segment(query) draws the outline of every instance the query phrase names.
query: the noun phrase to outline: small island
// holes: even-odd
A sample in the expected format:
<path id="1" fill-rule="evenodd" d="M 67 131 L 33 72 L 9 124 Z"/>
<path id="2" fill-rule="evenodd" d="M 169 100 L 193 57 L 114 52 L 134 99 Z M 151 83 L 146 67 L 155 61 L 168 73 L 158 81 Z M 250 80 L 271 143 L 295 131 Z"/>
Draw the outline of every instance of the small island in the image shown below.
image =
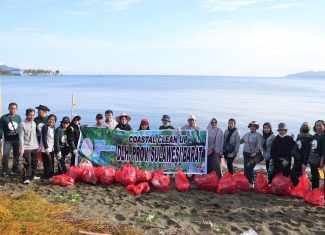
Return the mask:
<path id="1" fill-rule="evenodd" d="M 11 67 L 4 65 L 0 65 L 0 77 L 1 75 L 6 76 L 57 76 L 62 75 L 59 70 L 54 71 L 50 70 L 36 69 L 22 69 Z"/>
<path id="2" fill-rule="evenodd" d="M 303 72 L 292 74 L 287 75 L 286 77 L 293 78 L 325 78 L 325 71 L 305 71 Z"/>

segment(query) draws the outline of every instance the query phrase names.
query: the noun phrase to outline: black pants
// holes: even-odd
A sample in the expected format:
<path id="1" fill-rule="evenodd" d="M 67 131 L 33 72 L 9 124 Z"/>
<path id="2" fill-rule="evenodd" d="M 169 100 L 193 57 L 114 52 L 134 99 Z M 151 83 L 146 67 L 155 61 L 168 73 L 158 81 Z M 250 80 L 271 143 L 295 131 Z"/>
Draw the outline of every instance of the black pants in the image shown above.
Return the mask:
<path id="1" fill-rule="evenodd" d="M 227 157 L 227 154 L 225 157 L 227 165 L 228 172 L 232 174 L 234 173 L 234 171 L 233 162 L 235 158 L 231 157 L 233 158 Z"/>
<path id="2" fill-rule="evenodd" d="M 51 178 L 54 174 L 54 152 L 51 152 L 48 154 L 44 152 L 42 152 L 42 157 L 44 172 L 44 178 L 47 179 Z"/>
<path id="3" fill-rule="evenodd" d="M 220 158 L 217 152 L 213 153 L 215 154 L 209 155 L 208 154 L 207 169 L 207 173 L 212 173 L 210 172 L 215 171 L 219 179 L 223 176 L 222 175 L 220 163 Z"/>
<path id="4" fill-rule="evenodd" d="M 314 165 L 310 164 L 310 166 L 312 178 L 311 177 L 312 187 L 313 189 L 316 188 L 320 187 L 319 186 L 319 175 L 318 168 L 319 166 Z"/>
<path id="5" fill-rule="evenodd" d="M 294 163 L 292 168 L 291 171 L 291 179 L 294 187 L 295 186 L 299 183 L 299 177 L 301 176 L 302 172 L 303 159 L 294 159 Z"/>
<path id="6" fill-rule="evenodd" d="M 70 166 L 75 166 L 75 161 L 76 155 L 73 153 L 72 152 L 71 159 Z"/>
<path id="7" fill-rule="evenodd" d="M 284 168 L 282 164 L 283 161 L 281 160 L 276 159 L 274 162 L 274 174 L 270 177 L 272 178 L 271 181 L 272 182 L 273 177 L 279 173 L 281 173 L 285 176 L 287 177 L 290 176 L 291 172 L 291 161 L 289 161 L 287 165 Z"/>
<path id="8" fill-rule="evenodd" d="M 271 184 L 273 178 L 274 172 L 271 172 L 270 174 L 269 170 L 270 164 L 270 159 L 266 160 L 265 159 L 266 169 L 266 170 L 268 174 L 268 184 Z"/>
<path id="9" fill-rule="evenodd" d="M 67 171 L 65 163 L 66 156 L 69 154 L 69 147 L 63 147 L 65 148 L 60 148 L 61 154 L 62 156 L 60 160 L 58 160 L 58 174 L 65 174 Z"/>
<path id="10" fill-rule="evenodd" d="M 32 150 L 25 150 L 23 156 L 23 157 L 25 160 L 24 167 L 23 178 L 24 180 L 29 179 L 33 179 L 33 178 L 36 174 L 37 167 L 38 161 L 38 149 L 34 149 Z"/>
<path id="11" fill-rule="evenodd" d="M 251 153 L 245 152 L 243 152 L 244 160 L 244 173 L 250 184 L 253 184 L 254 182 L 254 169 L 256 165 L 252 160 Z"/>

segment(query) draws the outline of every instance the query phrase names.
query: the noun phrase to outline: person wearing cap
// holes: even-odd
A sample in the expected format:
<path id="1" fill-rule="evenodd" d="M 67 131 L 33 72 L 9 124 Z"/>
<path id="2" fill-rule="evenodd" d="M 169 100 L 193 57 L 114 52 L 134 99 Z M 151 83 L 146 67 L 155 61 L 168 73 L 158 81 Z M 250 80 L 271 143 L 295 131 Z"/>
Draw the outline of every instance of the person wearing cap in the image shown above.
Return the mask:
<path id="1" fill-rule="evenodd" d="M 47 112 L 51 111 L 50 110 L 47 106 L 43 105 L 38 105 L 40 106 L 35 107 L 38 111 L 38 115 L 34 120 L 35 124 L 36 122 L 37 130 L 37 135 L 38 143 L 40 143 L 41 139 L 41 130 L 43 126 L 47 123 Z"/>
<path id="2" fill-rule="evenodd" d="M 270 165 L 270 158 L 271 154 L 270 153 L 272 144 L 274 140 L 275 136 L 273 133 L 271 124 L 269 122 L 265 122 L 263 125 L 263 132 L 262 130 L 264 142 L 262 148 L 261 146 L 261 151 L 263 154 L 266 166 L 266 170 L 268 174 L 268 183 L 271 184 L 271 181 L 273 173 L 271 170 Z"/>
<path id="3" fill-rule="evenodd" d="M 70 166 L 75 166 L 76 157 L 78 153 L 78 148 L 77 150 L 79 140 L 80 138 L 81 131 L 80 130 L 80 124 L 81 116 L 77 115 L 74 115 L 69 126 L 68 127 L 66 131 L 68 146 L 69 144 L 70 153 L 72 154 L 71 159 Z"/>
<path id="4" fill-rule="evenodd" d="M 67 128 L 69 125 L 70 121 L 69 117 L 64 116 L 66 117 L 63 117 L 59 127 L 55 129 L 54 142 L 54 151 L 56 155 L 56 157 L 58 161 L 58 174 L 62 174 L 66 173 L 65 159 L 69 154 L 69 147 L 67 143 L 67 137 L 65 131 L 66 133 Z"/>
<path id="5" fill-rule="evenodd" d="M 300 131 L 297 137 L 295 147 L 294 145 L 293 152 L 294 162 L 293 166 L 291 170 L 291 181 L 292 179 L 293 186 L 295 186 L 299 183 L 299 179 L 302 174 L 302 169 L 304 169 L 307 164 L 308 158 L 309 153 L 308 150 L 310 146 L 310 142 L 312 141 L 312 135 L 310 134 L 311 128 L 311 124 L 308 122 L 303 122 L 300 128 Z"/>
<path id="6" fill-rule="evenodd" d="M 315 133 L 313 136 L 309 146 L 309 154 L 307 163 L 310 165 L 311 172 L 312 178 L 311 177 L 312 187 L 313 189 L 319 187 L 319 175 L 318 168 L 322 166 L 325 153 L 325 124 L 324 120 L 317 120 L 314 125 L 313 129 Z M 304 168 L 307 166 L 305 165 L 302 167 Z"/>
<path id="7" fill-rule="evenodd" d="M 222 175 L 220 163 L 221 163 L 222 152 L 224 141 L 223 131 L 218 127 L 217 126 L 217 120 L 216 118 L 212 118 L 208 126 L 207 125 L 208 143 L 208 150 L 207 169 L 207 173 L 212 173 L 210 172 L 215 171 L 219 179 L 221 179 Z"/>
<path id="8" fill-rule="evenodd" d="M 227 164 L 227 168 L 229 173 L 233 174 L 234 170 L 233 163 L 234 159 L 236 158 L 239 151 L 240 145 L 240 135 L 239 131 L 236 127 L 236 121 L 234 118 L 230 118 L 228 121 L 228 127 L 224 132 L 224 142 L 225 142 L 224 146 L 227 144 L 229 144 L 233 146 L 234 148 L 233 152 L 228 152 L 228 151 L 225 147 L 223 150 L 223 154 L 226 160 Z"/>
<path id="9" fill-rule="evenodd" d="M 254 170 L 256 163 L 255 159 L 259 156 L 261 155 L 261 153 L 260 149 L 264 142 L 263 140 L 263 136 L 258 132 L 257 131 L 259 128 L 259 124 L 255 121 L 253 121 L 249 123 L 248 128 L 251 130 L 248 132 L 241 138 L 240 143 L 244 145 L 243 149 L 244 163 L 244 173 L 250 183 L 251 187 L 255 186 L 254 185 Z"/>
<path id="10" fill-rule="evenodd" d="M 20 155 L 25 159 L 23 175 L 23 180 L 25 184 L 29 184 L 31 179 L 40 179 L 36 175 L 37 166 L 38 162 L 38 146 L 39 148 L 37 137 L 36 128 L 36 124 L 34 121 L 35 113 L 35 109 L 30 108 L 26 110 L 26 119 L 20 123 L 18 129 L 19 137 L 19 141 Z"/>
<path id="11" fill-rule="evenodd" d="M 54 142 L 55 130 L 55 126 L 57 119 L 56 115 L 52 114 L 50 114 L 47 120 L 47 124 L 42 127 L 41 134 L 41 139 L 40 143 L 42 158 L 43 164 L 44 176 L 43 174 L 44 179 L 48 179 L 52 177 L 54 174 Z"/>
<path id="12" fill-rule="evenodd" d="M 111 110 L 106 110 L 105 113 L 105 123 L 104 123 L 106 127 L 107 128 L 112 129 L 112 130 L 116 128 L 114 127 L 116 127 L 118 123 L 113 117 L 113 111 Z"/>
<path id="13" fill-rule="evenodd" d="M 170 125 L 171 119 L 170 121 L 170 116 L 168 115 L 163 115 L 162 119 L 161 120 L 163 124 L 163 126 L 162 124 L 159 128 L 159 130 L 166 130 L 170 129 L 172 130 L 176 129 L 174 127 Z"/>
<path id="14" fill-rule="evenodd" d="M 140 123 L 140 125 L 138 131 L 143 131 L 150 130 L 149 124 L 149 120 L 147 119 L 142 119 Z"/>
<path id="15" fill-rule="evenodd" d="M 197 126 L 196 121 L 196 117 L 194 115 L 190 115 L 188 118 L 188 124 L 183 126 L 181 129 L 182 130 L 193 130 L 197 131 L 201 129 Z"/>
<path id="16" fill-rule="evenodd" d="M 131 119 L 131 118 L 127 113 L 123 112 L 119 115 L 121 116 L 116 117 L 116 122 L 117 120 L 118 124 L 115 128 L 115 130 L 121 130 L 128 131 L 132 131 L 132 129 L 130 125 L 128 123 Z"/>
<path id="17" fill-rule="evenodd" d="M 4 140 L 3 145 L 3 149 L 2 168 L 1 177 L 8 175 L 8 165 L 11 148 L 13 151 L 13 163 L 11 173 L 12 175 L 16 174 L 20 174 L 19 169 L 19 136 L 17 128 L 21 122 L 21 117 L 16 114 L 18 106 L 16 103 L 12 102 L 8 106 L 9 113 L 2 116 L 0 120 L 0 146 L 2 141 L 2 135 Z"/>
<path id="18" fill-rule="evenodd" d="M 276 174 L 281 173 L 285 176 L 290 176 L 291 170 L 292 152 L 293 146 L 294 148 L 295 143 L 294 139 L 290 136 L 286 134 L 288 129 L 286 124 L 284 123 L 279 123 L 278 126 L 278 130 L 277 130 L 279 134 L 275 137 L 271 147 L 270 155 L 270 163 L 272 163 L 274 167 L 274 171 L 271 177 L 271 181 Z"/>
<path id="19" fill-rule="evenodd" d="M 96 117 L 96 122 L 94 126 L 95 127 L 100 128 L 104 128 L 106 127 L 104 123 L 103 115 L 101 114 L 97 114 Z"/>

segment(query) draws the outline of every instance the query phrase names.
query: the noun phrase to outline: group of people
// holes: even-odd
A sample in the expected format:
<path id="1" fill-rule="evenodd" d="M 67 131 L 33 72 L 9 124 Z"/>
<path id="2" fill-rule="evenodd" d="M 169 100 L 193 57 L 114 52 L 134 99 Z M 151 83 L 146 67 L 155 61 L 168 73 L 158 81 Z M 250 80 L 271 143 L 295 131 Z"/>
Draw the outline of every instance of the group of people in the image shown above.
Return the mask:
<path id="1" fill-rule="evenodd" d="M 249 131 L 241 136 L 236 126 L 236 120 L 231 117 L 228 121 L 228 128 L 224 131 L 219 128 L 216 118 L 212 118 L 207 128 L 208 139 L 207 168 L 208 173 L 215 171 L 220 179 L 222 175 L 221 164 L 222 157 L 226 160 L 228 170 L 232 175 L 234 171 L 233 163 L 239 152 L 240 145 L 243 144 L 244 172 L 251 185 L 254 185 L 254 169 L 257 163 L 265 161 L 269 184 L 277 173 L 282 173 L 286 176 L 291 176 L 293 185 L 297 185 L 301 174 L 308 164 L 310 165 L 312 180 L 312 188 L 319 187 L 319 175 L 318 168 L 323 166 L 325 151 L 325 122 L 321 120 L 316 121 L 313 129 L 308 122 L 303 122 L 296 140 L 287 134 L 288 129 L 285 123 L 278 123 L 278 135 L 274 135 L 270 122 L 264 123 L 262 133 L 258 133 L 259 125 L 255 120 L 248 124 Z M 66 172 L 66 158 L 70 157 L 70 166 L 75 166 L 78 149 L 78 144 L 80 137 L 80 115 L 74 115 L 71 121 L 69 117 L 63 117 L 59 127 L 55 128 L 57 118 L 55 114 L 46 115 L 50 110 L 46 105 L 40 105 L 36 107 L 38 114 L 35 118 L 35 109 L 30 108 L 25 111 L 26 118 L 22 121 L 20 116 L 16 114 L 18 107 L 17 103 L 11 102 L 8 107 L 9 112 L 0 118 L 0 140 L 3 145 L 3 152 L 1 178 L 8 175 L 8 164 L 10 151 L 13 150 L 13 161 L 11 175 L 23 175 L 23 182 L 27 184 L 34 179 L 39 179 L 36 172 L 40 155 L 43 162 L 44 170 L 43 178 L 48 179 L 54 175 L 54 159 L 57 158 L 59 174 Z M 131 117 L 126 113 L 122 113 L 114 119 L 112 110 L 106 110 L 105 117 L 101 114 L 97 114 L 94 127 L 128 131 L 134 130 L 129 124 Z M 196 131 L 201 129 L 197 126 L 195 115 L 190 115 L 187 120 L 187 124 L 179 129 Z M 161 119 L 162 123 L 160 130 L 175 129 L 171 124 L 170 115 L 163 115 Z M 149 119 L 142 119 L 138 129 L 140 131 L 150 130 Z M 23 157 L 24 161 L 23 173 L 19 169 L 19 157 Z M 316 134 L 311 134 L 312 129 Z"/>

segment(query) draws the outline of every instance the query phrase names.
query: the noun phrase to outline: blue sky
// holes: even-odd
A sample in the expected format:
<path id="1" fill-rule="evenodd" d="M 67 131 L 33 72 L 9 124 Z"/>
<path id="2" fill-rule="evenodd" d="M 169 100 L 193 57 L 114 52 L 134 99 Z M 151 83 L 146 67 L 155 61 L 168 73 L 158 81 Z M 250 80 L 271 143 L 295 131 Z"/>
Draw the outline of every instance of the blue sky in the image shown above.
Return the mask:
<path id="1" fill-rule="evenodd" d="M 165 74 L 188 75 L 213 75 L 280 76 L 306 70 L 325 70 L 325 1 L 320 0 L 154 0 L 6 0 L 0 0 L 0 63 L 23 68 L 58 69 L 66 74 Z"/>

